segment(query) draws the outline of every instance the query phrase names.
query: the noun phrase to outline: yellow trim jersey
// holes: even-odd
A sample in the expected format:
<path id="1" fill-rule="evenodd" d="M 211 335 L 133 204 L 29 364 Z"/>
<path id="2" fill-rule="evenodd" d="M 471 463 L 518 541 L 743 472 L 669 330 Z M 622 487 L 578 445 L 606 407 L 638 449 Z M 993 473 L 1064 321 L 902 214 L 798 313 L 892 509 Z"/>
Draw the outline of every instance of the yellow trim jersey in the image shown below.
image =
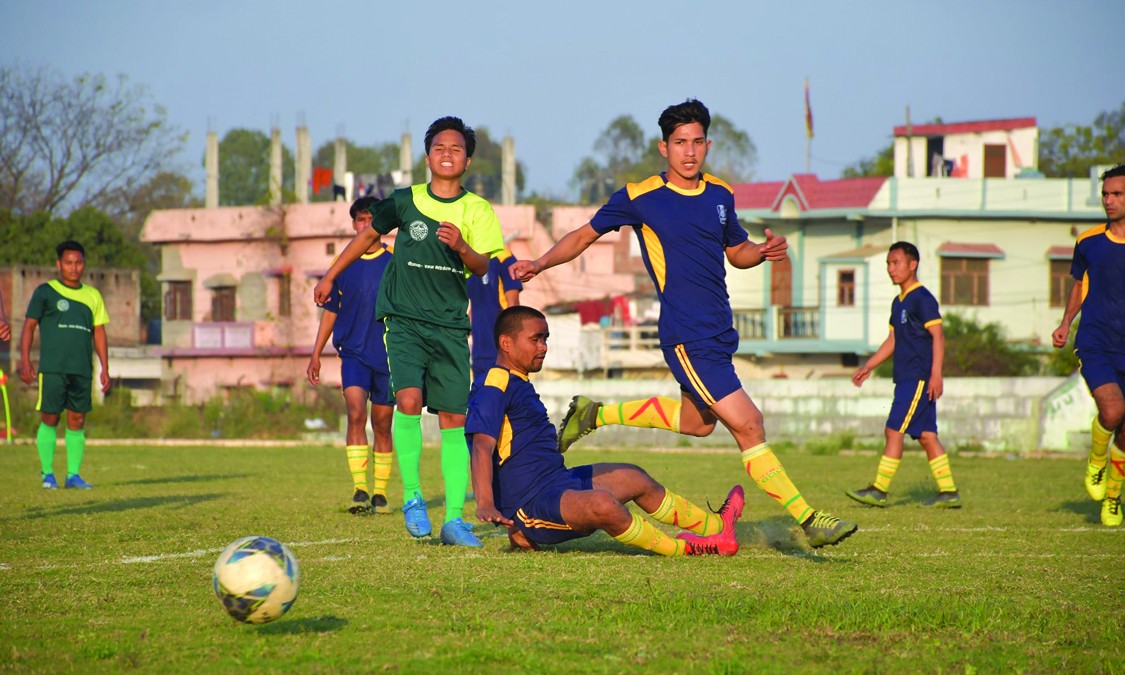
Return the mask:
<path id="1" fill-rule="evenodd" d="M 74 289 L 57 280 L 52 280 L 37 287 L 31 297 L 26 314 L 27 318 L 36 320 L 39 324 L 40 336 L 39 373 L 69 374 L 93 377 L 93 327 L 109 324 L 109 319 L 101 295 L 94 287 L 84 284 Z"/>
<path id="2" fill-rule="evenodd" d="M 370 208 L 373 218 L 372 228 L 384 235 L 397 228 L 394 255 L 388 266 L 380 289 L 376 307 L 377 317 L 401 316 L 441 326 L 468 330 L 471 326 L 467 315 L 468 301 L 466 278 L 468 272 L 459 255 L 436 237 L 440 222 L 449 222 L 458 227 L 465 242 L 478 253 L 489 256 L 503 249 L 503 237 L 498 219 L 490 203 L 470 191 L 463 191 L 457 198 L 445 199 L 433 195 L 427 183 L 395 190 L 389 198 L 379 201 Z"/>
<path id="3" fill-rule="evenodd" d="M 921 283 L 917 283 L 895 297 L 892 303 L 890 326 L 895 338 L 895 349 L 893 359 L 893 381 L 898 382 L 930 379 L 933 363 L 933 337 L 928 328 L 942 323 L 937 299 Z"/>
<path id="4" fill-rule="evenodd" d="M 1072 260 L 1071 274 L 1082 286 L 1081 319 L 1079 323 L 1074 347 L 1080 351 L 1105 351 L 1125 354 L 1125 242 L 1114 236 L 1103 223 L 1084 232 L 1077 239 Z"/>

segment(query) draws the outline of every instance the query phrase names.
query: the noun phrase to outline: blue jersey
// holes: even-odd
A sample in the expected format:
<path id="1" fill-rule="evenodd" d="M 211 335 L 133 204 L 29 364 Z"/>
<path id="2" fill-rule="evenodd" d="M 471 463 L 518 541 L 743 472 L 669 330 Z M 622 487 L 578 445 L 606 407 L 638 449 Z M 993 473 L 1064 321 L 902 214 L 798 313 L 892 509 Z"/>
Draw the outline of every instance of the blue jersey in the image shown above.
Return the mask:
<path id="1" fill-rule="evenodd" d="M 890 322 L 890 329 L 894 332 L 895 346 L 893 361 L 893 381 L 898 382 L 930 379 L 933 363 L 933 337 L 928 329 L 932 326 L 942 322 L 937 299 L 921 283 L 917 283 L 893 299 Z"/>
<path id="2" fill-rule="evenodd" d="M 333 345 L 342 358 L 353 358 L 379 373 L 388 373 L 386 348 L 384 342 L 384 322 L 376 317 L 375 307 L 382 279 L 392 257 L 391 249 L 384 246 L 373 253 L 366 253 L 342 271 L 335 280 L 331 294 L 323 306 L 325 310 L 336 314 L 332 338 Z"/>
<path id="3" fill-rule="evenodd" d="M 733 318 L 726 284 L 725 249 L 743 243 L 748 237 L 737 221 L 731 187 L 709 174 L 703 174 L 698 189 L 687 191 L 666 182 L 663 173 L 638 183 L 631 183 L 615 193 L 591 220 L 592 227 L 600 235 L 625 227 L 633 227 L 638 238 L 644 263 L 656 288 L 661 305 L 659 332 L 662 346 L 670 346 L 716 336 L 732 328 Z"/>
<path id="4" fill-rule="evenodd" d="M 1104 223 L 1088 230 L 1080 235 L 1076 243 L 1072 260 L 1071 275 L 1082 284 L 1082 294 L 1081 317 L 1075 341 L 1075 349 L 1092 351 L 1125 352 L 1125 241 L 1115 238 Z"/>
<path id="5" fill-rule="evenodd" d="M 545 407 L 526 376 L 496 366 L 477 379 L 470 394 L 465 430 L 467 435 L 482 433 L 498 440 L 492 456 L 494 504 L 506 518 L 514 518 L 517 510 L 535 497 L 538 492 L 565 471 L 564 459 L 558 448 L 556 430 L 550 421 Z"/>
<path id="6" fill-rule="evenodd" d="M 490 259 L 487 273 L 482 277 L 472 276 L 466 281 L 471 311 L 472 351 L 472 364 L 474 373 L 484 372 L 495 363 L 496 355 L 493 332 L 494 323 L 499 313 L 508 307 L 508 300 L 505 294 L 509 291 L 520 291 L 524 288 L 522 282 L 512 279 L 510 269 L 517 259 L 506 249 Z"/>

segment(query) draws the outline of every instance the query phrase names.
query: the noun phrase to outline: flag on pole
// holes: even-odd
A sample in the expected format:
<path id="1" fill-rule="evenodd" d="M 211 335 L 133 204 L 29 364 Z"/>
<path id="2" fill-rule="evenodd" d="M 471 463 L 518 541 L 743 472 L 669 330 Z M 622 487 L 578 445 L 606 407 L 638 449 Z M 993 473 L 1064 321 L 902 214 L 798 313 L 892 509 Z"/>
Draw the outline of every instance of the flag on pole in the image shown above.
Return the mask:
<path id="1" fill-rule="evenodd" d="M 805 118 L 807 134 L 809 139 L 814 138 L 813 123 L 813 115 L 811 109 L 810 94 L 809 81 L 806 77 L 805 86 Z"/>

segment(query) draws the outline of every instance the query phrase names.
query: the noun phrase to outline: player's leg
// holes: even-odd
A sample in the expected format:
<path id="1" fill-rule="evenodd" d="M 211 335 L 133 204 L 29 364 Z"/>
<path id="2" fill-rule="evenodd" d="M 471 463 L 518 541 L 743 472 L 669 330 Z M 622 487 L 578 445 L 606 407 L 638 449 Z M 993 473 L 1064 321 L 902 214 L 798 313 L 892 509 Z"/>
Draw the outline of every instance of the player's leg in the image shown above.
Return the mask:
<path id="1" fill-rule="evenodd" d="M 381 514 L 391 512 L 387 496 L 387 488 L 392 470 L 393 462 L 393 449 L 391 432 L 394 409 L 393 405 L 372 404 L 370 408 L 370 414 L 373 437 L 373 479 L 371 503 L 374 511 Z"/>
<path id="2" fill-rule="evenodd" d="M 1108 448 L 1116 430 L 1120 427 L 1125 416 L 1125 404 L 1122 400 L 1122 390 L 1116 361 L 1122 358 L 1103 352 L 1078 352 L 1081 373 L 1095 402 L 1098 412 L 1091 422 L 1092 441 L 1084 479 L 1084 483 L 1089 496 L 1096 501 L 1104 500 L 1106 491 Z"/>
<path id="3" fill-rule="evenodd" d="M 472 527 L 463 520 L 463 512 L 470 481 L 470 468 L 469 453 L 464 429 L 470 383 L 470 355 L 467 340 L 463 331 L 434 326 L 432 332 L 431 347 L 433 355 L 425 376 L 426 406 L 438 412 L 438 421 L 441 432 L 441 463 L 445 494 L 445 515 L 441 532 L 442 543 L 479 547 L 483 545 L 472 531 Z"/>
<path id="4" fill-rule="evenodd" d="M 1117 355 L 1114 360 L 1114 381 L 1098 388 L 1095 393 L 1095 400 L 1098 405 L 1099 414 L 1098 419 L 1107 423 L 1105 427 L 1112 430 L 1115 435 L 1114 442 L 1108 446 L 1108 463 L 1105 468 L 1104 479 L 1105 495 L 1102 503 L 1101 520 L 1104 526 L 1117 527 L 1122 524 L 1123 516 L 1120 497 L 1123 483 L 1125 479 L 1125 416 L 1125 401 L 1122 397 L 1122 383 L 1125 379 L 1125 355 Z"/>
<path id="5" fill-rule="evenodd" d="M 385 320 L 385 338 L 390 376 L 390 387 L 395 397 L 395 410 L 393 414 L 392 433 L 394 452 L 397 458 L 404 491 L 403 514 L 407 530 L 413 537 L 428 536 L 432 531 L 420 483 L 420 464 L 422 449 L 421 414 L 423 401 L 422 390 L 425 372 L 430 356 L 427 337 L 418 331 L 418 322 L 392 315 Z"/>
<path id="6" fill-rule="evenodd" d="M 704 536 L 722 533 L 725 521 L 722 516 L 708 512 L 661 485 L 642 468 L 631 464 L 599 463 L 593 465 L 593 488 L 609 492 L 621 503 L 633 502 L 656 520 Z M 720 513 L 737 513 L 731 522 L 741 516 L 741 502 L 726 505 L 726 511 L 720 508 Z"/>
<path id="7" fill-rule="evenodd" d="M 900 464 L 904 446 L 904 434 L 887 426 L 884 430 L 885 434 L 885 448 L 879 463 L 874 481 L 865 488 L 854 490 L 846 490 L 845 494 L 854 500 L 869 505 L 879 507 L 885 507 L 887 503 L 887 495 L 892 480 Z"/>
<path id="8" fill-rule="evenodd" d="M 57 429 L 65 400 L 63 376 L 50 373 L 38 373 L 38 394 L 36 409 L 40 414 L 41 422 L 37 430 L 36 441 L 37 449 L 41 464 L 41 486 L 46 489 L 58 489 L 58 484 L 52 467 L 57 439 Z"/>
<path id="9" fill-rule="evenodd" d="M 919 441 L 927 455 L 930 469 L 938 489 L 938 494 L 932 499 L 926 502 L 925 506 L 941 508 L 961 508 L 962 501 L 952 475 L 950 460 L 936 432 L 926 431 L 919 436 Z"/>
<path id="10" fill-rule="evenodd" d="M 87 408 L 83 412 L 67 409 L 67 425 L 65 433 L 65 445 L 67 452 L 67 477 L 64 487 L 74 489 L 89 489 L 93 487 L 80 476 L 80 471 L 85 452 L 86 438 L 84 427 L 86 414 L 91 406 L 87 388 L 86 402 L 82 404 L 80 396 L 71 405 Z M 91 383 L 89 378 L 84 378 L 88 389 Z"/>
<path id="11" fill-rule="evenodd" d="M 621 425 L 639 428 L 656 428 L 692 436 L 704 437 L 713 432 L 717 421 L 713 416 L 701 410 L 687 393 L 681 392 L 681 400 L 660 396 L 618 403 L 604 404 L 580 395 L 573 398 L 559 428 L 559 448 L 563 453 L 574 443 L 598 428 L 608 425 Z"/>
<path id="12" fill-rule="evenodd" d="M 344 359 L 341 364 L 343 388 L 347 420 L 346 437 L 346 455 L 349 471 L 353 480 L 353 494 L 348 504 L 348 512 L 355 514 L 365 513 L 369 510 L 370 497 L 367 477 L 368 473 L 369 453 L 366 434 L 368 398 L 368 390 L 358 384 L 361 380 L 361 371 L 366 370 L 363 366 L 349 359 Z"/>

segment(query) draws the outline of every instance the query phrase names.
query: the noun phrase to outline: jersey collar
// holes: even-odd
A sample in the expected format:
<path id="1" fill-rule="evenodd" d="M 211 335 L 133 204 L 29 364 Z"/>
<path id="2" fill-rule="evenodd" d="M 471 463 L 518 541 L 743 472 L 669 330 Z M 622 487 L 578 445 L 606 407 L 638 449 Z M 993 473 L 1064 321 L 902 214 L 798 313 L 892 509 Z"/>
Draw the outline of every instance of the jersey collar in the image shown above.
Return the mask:
<path id="1" fill-rule="evenodd" d="M 908 288 L 904 291 L 899 294 L 900 301 L 904 299 L 909 293 L 918 288 L 922 287 L 922 282 L 917 282 Z"/>

